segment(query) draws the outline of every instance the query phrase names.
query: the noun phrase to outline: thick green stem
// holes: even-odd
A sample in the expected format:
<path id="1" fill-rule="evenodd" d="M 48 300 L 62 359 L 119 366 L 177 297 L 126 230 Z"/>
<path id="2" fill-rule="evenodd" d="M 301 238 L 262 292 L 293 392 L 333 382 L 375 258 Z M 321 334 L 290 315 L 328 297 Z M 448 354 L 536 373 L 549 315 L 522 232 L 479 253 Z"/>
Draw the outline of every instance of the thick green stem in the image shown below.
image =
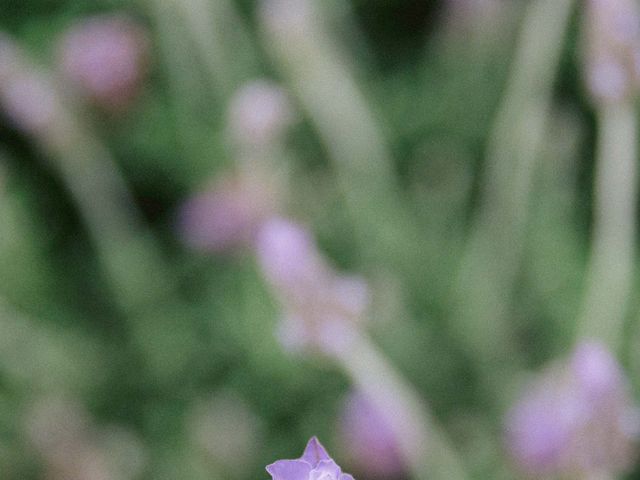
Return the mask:
<path id="1" fill-rule="evenodd" d="M 614 351 L 618 350 L 623 339 L 624 321 L 627 312 L 632 283 L 633 268 L 635 259 L 637 183 L 637 134 L 638 124 L 636 111 L 632 103 L 622 102 L 617 104 L 605 105 L 598 108 L 598 142 L 596 154 L 593 218 L 593 238 L 587 276 L 585 297 L 578 332 L 579 337 L 602 339 Z"/>
<path id="2" fill-rule="evenodd" d="M 474 352 L 478 359 L 491 371 L 506 358 L 512 363 L 514 357 L 508 346 L 513 345 L 508 319 L 511 296 L 520 265 L 525 236 L 533 175 L 544 144 L 545 133 L 550 119 L 553 87 L 568 26 L 573 0 L 538 0 L 530 3 L 527 9 L 504 99 L 497 115 L 487 149 L 487 160 L 480 209 L 461 267 L 455 292 L 458 308 L 454 320 L 463 344 Z"/>
<path id="3" fill-rule="evenodd" d="M 403 457 L 416 480 L 462 480 L 467 478 L 463 463 L 451 445 L 446 435 L 428 413 L 426 407 L 413 389 L 365 334 L 360 332 L 353 332 L 353 339 L 348 348 L 337 354 L 341 364 L 354 383 L 378 411 L 385 415 L 388 424 L 392 429 Z"/>
<path id="4" fill-rule="evenodd" d="M 403 248 L 412 244 L 418 257 L 418 235 L 406 216 L 398 194 L 393 162 L 379 126 L 356 81 L 350 66 L 324 26 L 320 7 L 307 0 L 300 0 L 290 3 L 277 0 L 263 2 L 263 20 L 266 39 L 274 56 L 317 130 L 333 163 L 339 186 L 354 227 L 366 256 L 379 261 L 402 249 L 401 258 L 410 258 L 410 248 Z"/>

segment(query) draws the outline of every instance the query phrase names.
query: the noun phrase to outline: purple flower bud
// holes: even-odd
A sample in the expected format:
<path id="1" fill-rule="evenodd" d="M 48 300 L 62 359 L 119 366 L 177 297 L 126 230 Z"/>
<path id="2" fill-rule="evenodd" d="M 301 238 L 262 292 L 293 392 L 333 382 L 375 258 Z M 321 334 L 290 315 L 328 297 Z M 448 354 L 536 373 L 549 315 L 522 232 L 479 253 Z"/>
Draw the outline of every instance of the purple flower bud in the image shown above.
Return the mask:
<path id="1" fill-rule="evenodd" d="M 354 480 L 352 476 L 342 472 L 340 467 L 331 458 L 316 437 L 312 437 L 309 441 L 302 456 L 298 459 L 294 460 L 280 460 L 266 467 L 267 472 L 271 475 L 272 480 Z"/>
<path id="2" fill-rule="evenodd" d="M 139 25 L 125 15 L 117 14 L 97 16 L 83 21 L 73 26 L 64 34 L 59 46 L 62 69 L 66 77 L 89 98 L 98 105 L 108 111 L 120 111 L 128 106 L 138 93 L 147 69 L 149 42 L 146 31 Z"/>
<path id="3" fill-rule="evenodd" d="M 341 276 L 335 273 L 321 256 L 310 233 L 299 225 L 281 218 L 274 218 L 263 225 L 257 237 L 256 246 L 258 260 L 266 279 L 278 297 L 284 309 L 284 315 L 277 335 L 284 347 L 293 350 L 315 349 L 329 355 L 336 355 L 348 349 L 354 337 L 356 325 L 363 315 L 368 305 L 368 287 L 361 278 Z"/>
<path id="4" fill-rule="evenodd" d="M 586 85 L 589 93 L 597 102 L 617 102 L 635 94 L 640 80 L 637 60 L 640 54 L 640 10 L 634 0 L 590 0 L 586 2 L 585 29 L 585 69 Z"/>
<path id="5" fill-rule="evenodd" d="M 229 111 L 229 123 L 230 133 L 236 142 L 242 145 L 263 146 L 277 139 L 294 120 L 293 110 L 288 97 L 284 90 L 269 81 L 259 80 L 250 83 L 241 88 L 232 99 Z"/>
<path id="6" fill-rule="evenodd" d="M 562 475 L 575 472 L 585 476 L 599 471 L 613 475 L 625 471 L 632 462 L 634 445 L 637 440 L 637 428 L 628 428 L 629 420 L 636 410 L 628 393 L 622 370 L 612 355 L 600 344 L 589 342 L 578 346 L 566 364 L 551 366 L 525 393 L 509 414 L 507 420 L 507 437 L 508 447 L 516 463 L 524 470 L 534 475 Z"/>
<path id="7" fill-rule="evenodd" d="M 340 431 L 341 443 L 347 451 L 355 470 L 367 478 L 386 479 L 401 477 L 405 471 L 403 461 L 398 449 L 398 444 L 393 431 L 390 427 L 384 412 L 379 412 L 361 392 L 352 392 L 346 399 L 340 419 Z"/>
<path id="8" fill-rule="evenodd" d="M 606 396 L 624 389 L 624 384 L 623 373 L 615 358 L 601 344 L 593 342 L 589 342 L 579 345 L 575 350 L 571 359 L 571 368 L 572 372 L 575 376 L 577 384 L 586 397 L 591 398 L 595 401 L 605 398 Z"/>
<path id="9" fill-rule="evenodd" d="M 298 296 L 296 292 L 308 293 L 310 288 L 326 275 L 326 268 L 318 253 L 316 245 L 310 233 L 301 226 L 282 218 L 275 218 L 268 221 L 263 225 L 257 238 L 256 248 L 259 262 L 267 280 L 287 296 Z"/>
<path id="10" fill-rule="evenodd" d="M 182 237 L 186 243 L 196 250 L 215 252 L 223 252 L 252 242 L 263 220 L 275 210 L 276 197 L 266 183 L 257 178 L 235 177 L 225 177 L 209 189 L 192 197 L 182 207 L 179 214 L 178 227 Z"/>

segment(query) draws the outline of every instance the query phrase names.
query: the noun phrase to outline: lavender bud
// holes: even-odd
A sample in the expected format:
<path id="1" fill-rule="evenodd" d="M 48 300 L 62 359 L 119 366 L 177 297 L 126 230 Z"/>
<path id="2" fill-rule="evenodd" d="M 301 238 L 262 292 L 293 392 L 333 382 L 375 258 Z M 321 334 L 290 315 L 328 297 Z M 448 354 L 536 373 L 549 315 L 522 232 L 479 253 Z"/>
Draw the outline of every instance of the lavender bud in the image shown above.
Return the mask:
<path id="1" fill-rule="evenodd" d="M 525 393 L 509 414 L 507 421 L 507 438 L 509 450 L 517 464 L 524 470 L 535 476 L 579 474 L 585 477 L 596 474 L 616 475 L 627 470 L 634 459 L 633 451 L 637 442 L 637 428 L 626 426 L 636 410 L 628 393 L 628 388 L 621 369 L 613 356 L 600 343 L 588 342 L 577 347 L 567 363 L 551 367 Z"/>
<path id="2" fill-rule="evenodd" d="M 258 178 L 249 178 L 245 176 L 227 176 L 208 189 L 190 198 L 182 207 L 179 213 L 178 228 L 185 243 L 197 250 L 219 253 L 243 246 L 252 242 L 263 220 L 272 214 L 276 207 L 276 196 L 271 190 L 269 185 Z"/>
<path id="3" fill-rule="evenodd" d="M 239 144 L 259 147 L 271 143 L 279 138 L 294 119 L 293 110 L 289 99 L 285 91 L 273 83 L 265 80 L 257 80 L 242 87 L 232 98 L 229 110 L 229 127 L 232 138 Z"/>
<path id="4" fill-rule="evenodd" d="M 354 480 L 352 476 L 342 472 L 341 468 L 337 465 L 317 439 L 313 436 L 309 441 L 302 456 L 298 459 L 292 460 L 280 460 L 266 467 L 267 472 L 271 475 L 272 480 Z"/>
<path id="5" fill-rule="evenodd" d="M 277 335 L 284 347 L 293 350 L 314 349 L 329 355 L 336 355 L 348 349 L 354 338 L 355 330 L 369 303 L 368 287 L 361 278 L 342 276 L 334 272 L 321 256 L 310 233 L 301 226 L 281 218 L 274 218 L 264 224 L 257 238 L 256 245 L 258 260 L 266 279 L 280 300 L 284 313 Z"/>
<path id="6" fill-rule="evenodd" d="M 384 413 L 379 411 L 359 392 L 351 392 L 346 399 L 340 419 L 340 425 L 339 430 L 342 444 L 353 464 L 356 471 L 361 473 L 365 478 L 388 479 L 402 477 L 405 472 L 404 465 L 393 430 L 389 425 Z"/>
<path id="7" fill-rule="evenodd" d="M 640 80 L 640 72 L 638 68 L 638 59 L 640 55 L 640 10 L 634 0 L 588 0 L 585 15 L 585 73 L 587 90 L 595 101 L 608 103 L 621 101 L 635 94 Z"/>
<path id="8" fill-rule="evenodd" d="M 108 111 L 115 112 L 120 111 L 129 106 L 139 91 L 147 70 L 149 43 L 147 32 L 130 18 L 121 14 L 99 15 L 73 25 L 64 35 L 59 46 L 61 65 L 65 76 L 93 102 Z"/>
<path id="9" fill-rule="evenodd" d="M 325 267 L 319 255 L 314 241 L 310 233 L 301 226 L 282 218 L 273 218 L 263 225 L 257 237 L 256 248 L 258 259 L 267 280 L 286 296 L 299 297 L 298 292 L 307 293 L 309 288 L 313 288 L 314 284 L 325 276 Z"/>

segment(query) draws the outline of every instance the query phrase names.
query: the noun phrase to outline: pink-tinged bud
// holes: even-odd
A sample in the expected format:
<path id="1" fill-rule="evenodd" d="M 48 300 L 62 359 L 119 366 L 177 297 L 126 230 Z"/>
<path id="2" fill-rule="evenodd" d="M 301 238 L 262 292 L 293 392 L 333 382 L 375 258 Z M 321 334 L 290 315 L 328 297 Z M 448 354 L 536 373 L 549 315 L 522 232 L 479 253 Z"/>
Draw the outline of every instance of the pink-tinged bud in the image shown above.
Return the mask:
<path id="1" fill-rule="evenodd" d="M 389 425 L 384 412 L 377 411 L 364 395 L 358 392 L 353 392 L 348 395 L 344 404 L 339 427 L 340 443 L 343 447 L 356 473 L 365 478 L 378 479 L 388 479 L 401 478 L 406 473 L 401 455 L 398 449 L 398 443 L 392 429 Z"/>
<path id="2" fill-rule="evenodd" d="M 594 400 L 605 399 L 607 395 L 624 390 L 624 382 L 623 373 L 617 361 L 603 345 L 595 342 L 585 342 L 578 346 L 574 352 L 570 364 L 573 375 L 575 375 L 576 383 L 586 397 Z"/>
<path id="3" fill-rule="evenodd" d="M 244 246 L 252 242 L 263 220 L 272 214 L 276 207 L 276 196 L 269 185 L 257 178 L 248 178 L 244 176 L 224 178 L 210 188 L 194 196 L 183 205 L 179 214 L 178 227 L 183 239 L 188 245 L 197 250 L 213 252 L 221 252 Z"/>
<path id="4" fill-rule="evenodd" d="M 638 61 L 640 54 L 640 9 L 634 0 L 587 0 L 585 16 L 585 82 L 588 91 L 595 101 L 608 103 L 621 101 L 636 95 L 640 80 L 640 71 Z"/>
<path id="5" fill-rule="evenodd" d="M 307 349 L 316 350 L 328 355 L 337 355 L 348 349 L 352 343 L 357 327 L 369 304 L 369 292 L 366 283 L 360 278 L 340 275 L 334 272 L 319 252 L 310 232 L 299 225 L 283 218 L 273 218 L 262 226 L 256 242 L 257 257 L 265 278 L 279 299 L 284 311 L 283 318 L 277 332 L 277 336 L 285 348 L 299 351 Z"/>
<path id="6" fill-rule="evenodd" d="M 263 272 L 268 282 L 275 286 L 277 290 L 285 295 L 298 298 L 298 292 L 304 295 L 308 293 L 318 281 L 324 279 L 326 267 L 320 257 L 315 243 L 309 231 L 297 224 L 282 218 L 273 218 L 263 224 L 257 237 L 256 248 L 257 256 Z"/>
<path id="7" fill-rule="evenodd" d="M 633 461 L 638 438 L 636 407 L 632 403 L 622 371 L 615 359 L 602 345 L 593 342 L 580 344 L 565 365 L 554 365 L 532 384 L 509 414 L 507 420 L 507 446 L 513 458 L 521 469 L 537 478 L 546 475 L 552 476 L 572 474 L 582 478 L 595 474 L 617 475 L 628 469 Z"/>
<path id="8" fill-rule="evenodd" d="M 285 91 L 273 83 L 265 80 L 257 80 L 242 87 L 232 98 L 229 110 L 229 126 L 231 137 L 240 145 L 246 145 L 260 147 L 273 142 L 278 139 L 291 124 L 294 119 L 293 109 L 289 98 Z"/>
<path id="9" fill-rule="evenodd" d="M 110 112 L 120 111 L 128 107 L 137 95 L 147 72 L 149 52 L 149 41 L 147 33 L 141 26 L 125 15 L 119 14 L 96 16 L 73 25 L 64 35 L 59 46 L 61 64 L 64 75 L 87 97 L 98 106 Z"/>

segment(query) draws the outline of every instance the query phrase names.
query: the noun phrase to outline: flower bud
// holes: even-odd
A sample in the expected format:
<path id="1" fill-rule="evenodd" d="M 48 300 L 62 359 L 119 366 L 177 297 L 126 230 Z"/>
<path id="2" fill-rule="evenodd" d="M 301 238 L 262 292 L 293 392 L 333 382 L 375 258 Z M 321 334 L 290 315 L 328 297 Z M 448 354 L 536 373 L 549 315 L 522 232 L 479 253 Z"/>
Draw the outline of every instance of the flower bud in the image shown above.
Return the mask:
<path id="1" fill-rule="evenodd" d="M 340 441 L 352 463 L 356 472 L 361 474 L 364 478 L 381 479 L 401 478 L 405 472 L 404 466 L 395 435 L 384 414 L 375 409 L 363 394 L 359 392 L 351 392 L 344 403 L 339 426 Z"/>
<path id="2" fill-rule="evenodd" d="M 83 20 L 72 26 L 64 35 L 59 44 L 60 60 L 64 75 L 88 98 L 103 109 L 113 112 L 121 111 L 129 106 L 138 93 L 147 71 L 149 41 L 146 31 L 131 19 L 121 13 L 97 16 Z"/>
<path id="3" fill-rule="evenodd" d="M 583 343 L 577 347 L 569 361 L 562 365 L 555 365 L 548 369 L 525 393 L 509 414 L 507 421 L 507 440 L 510 453 L 520 468 L 538 478 L 545 475 L 577 475 L 582 478 L 598 474 L 616 475 L 628 469 L 634 457 L 633 451 L 637 442 L 637 428 L 629 423 L 637 410 L 632 403 L 622 371 L 614 358 L 602 345 L 595 343 Z"/>
<path id="4" fill-rule="evenodd" d="M 230 134 L 237 144 L 260 147 L 273 142 L 279 138 L 294 119 L 293 110 L 289 99 L 285 91 L 273 83 L 265 80 L 257 80 L 242 87 L 232 98 L 229 110 L 229 124 Z"/>
<path id="5" fill-rule="evenodd" d="M 283 319 L 278 329 L 277 335 L 284 347 L 292 350 L 314 349 L 329 355 L 335 355 L 349 348 L 355 333 L 354 329 L 362 317 L 369 303 L 369 294 L 367 284 L 360 278 L 340 275 L 333 271 L 320 253 L 310 233 L 301 226 L 282 218 L 274 218 L 263 225 L 257 238 L 256 249 L 259 263 L 266 279 L 279 299 L 284 311 Z"/>
<path id="6" fill-rule="evenodd" d="M 246 176 L 226 176 L 210 188 L 190 198 L 181 208 L 178 220 L 178 228 L 184 241 L 195 250 L 214 252 L 221 252 L 240 247 L 252 242 L 263 220 L 273 213 L 276 207 L 276 196 L 269 185 L 258 178 L 250 178 Z"/>
<path id="7" fill-rule="evenodd" d="M 619 102 L 636 95 L 640 79 L 640 10 L 634 0 L 587 0 L 585 15 L 585 81 L 588 92 L 596 102 L 605 103 Z"/>

